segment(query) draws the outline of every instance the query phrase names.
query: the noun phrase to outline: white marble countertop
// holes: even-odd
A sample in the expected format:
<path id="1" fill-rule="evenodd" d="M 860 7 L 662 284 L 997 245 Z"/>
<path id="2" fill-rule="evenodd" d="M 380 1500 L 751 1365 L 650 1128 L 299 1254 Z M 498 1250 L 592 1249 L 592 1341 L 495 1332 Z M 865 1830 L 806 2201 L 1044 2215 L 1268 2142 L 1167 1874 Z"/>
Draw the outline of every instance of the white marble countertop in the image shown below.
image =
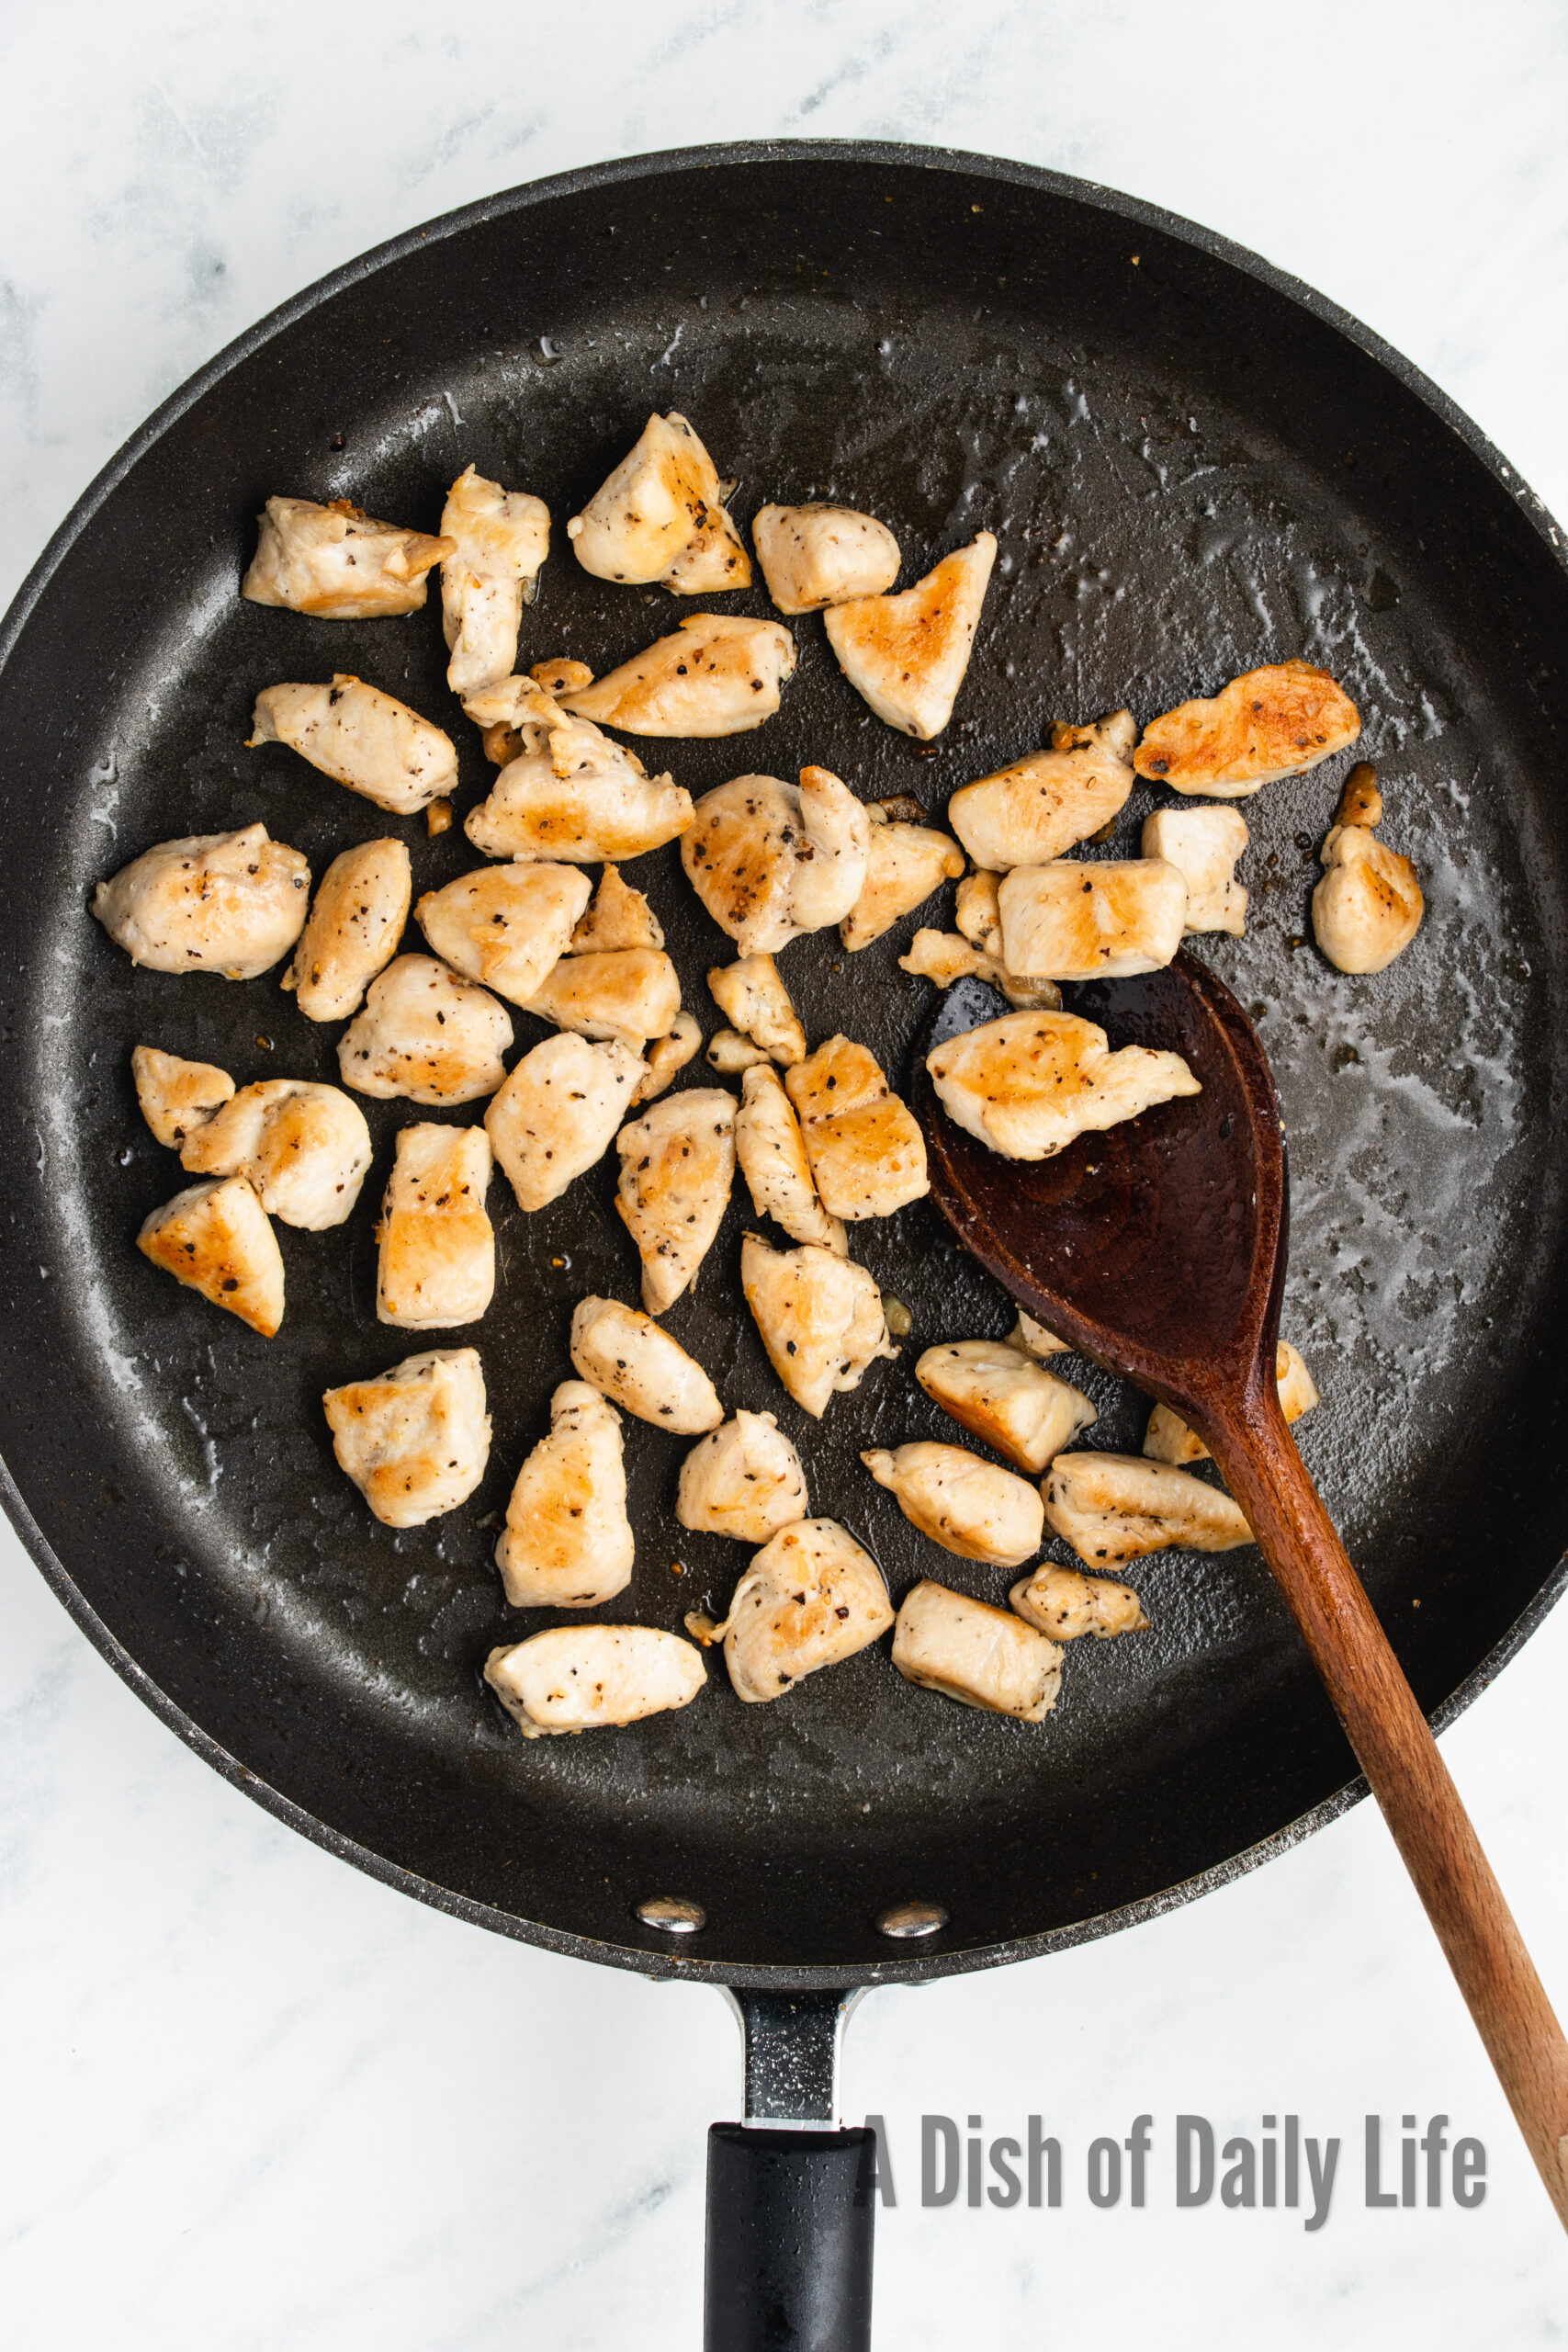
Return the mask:
<path id="1" fill-rule="evenodd" d="M 1560 297 L 1568 232 L 1568 40 L 1548 0 L 1325 3 L 1312 14 L 1213 0 L 1189 7 L 912 0 L 677 0 L 659 12 L 591 0 L 570 16 L 484 0 L 448 20 L 407 0 L 207 7 L 60 0 L 6 21 L 0 324 L 0 588 L 7 597 L 69 504 L 150 408 L 228 339 L 305 283 L 401 228 L 513 183 L 610 155 L 728 137 L 880 135 L 1006 153 L 1113 184 L 1219 228 L 1320 288 L 1408 353 L 1474 415 L 1559 515 L 1568 515 L 1568 452 L 1559 430 L 1568 315 Z M 224 1786 L 147 1715 L 73 1629 L 7 1533 L 0 1537 L 0 2077 L 8 2086 L 0 2208 L 0 2335 L 18 2352 L 76 2346 L 419 2352 L 510 2346 L 691 2347 L 699 2338 L 704 2129 L 737 2107 L 739 2038 L 716 1994 L 581 1966 L 490 1938 L 411 1904 L 328 1859 Z M 1169 2349 L 1560 2344 L 1563 2244 L 1378 1815 L 1364 1806 L 1283 1860 L 1194 1907 L 1060 1958 L 864 2003 L 848 2045 L 847 2113 L 887 2116 L 900 2201 L 880 2222 L 877 2341 L 886 2352 L 1148 2336 Z M 1568 2003 L 1568 1892 L 1562 1868 L 1568 1616 L 1560 1611 L 1443 1744 L 1549 1986 Z M 1290 2211 L 1089 2207 L 1080 2187 L 1086 2143 L 1152 2112 L 1161 2165 L 1179 2109 L 1256 2138 L 1265 2111 L 1346 2143 L 1330 2221 L 1313 2233 Z M 1060 2213 L 919 2206 L 919 2115 L 985 2116 L 987 2132 L 1020 2132 L 1032 2109 L 1063 2133 L 1073 2191 Z M 1361 2120 L 1443 2113 L 1489 2151 L 1488 2196 L 1476 2211 L 1367 2211 L 1360 2199 Z"/>

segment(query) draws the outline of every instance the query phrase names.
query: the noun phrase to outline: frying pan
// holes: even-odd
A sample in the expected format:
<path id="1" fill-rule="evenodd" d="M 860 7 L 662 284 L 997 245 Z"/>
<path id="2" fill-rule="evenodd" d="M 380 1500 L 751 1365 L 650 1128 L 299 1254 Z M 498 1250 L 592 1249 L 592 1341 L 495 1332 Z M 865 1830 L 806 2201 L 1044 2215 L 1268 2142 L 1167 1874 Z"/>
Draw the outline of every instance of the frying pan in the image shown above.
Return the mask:
<path id="1" fill-rule="evenodd" d="M 491 1562 L 497 1516 L 561 1376 L 574 1300 L 637 1290 L 605 1166 L 531 1218 L 495 1187 L 502 1280 L 478 1341 L 495 1424 L 490 1474 L 463 1510 L 401 1534 L 375 1523 L 333 1463 L 319 1395 L 403 1351 L 374 1318 L 374 1201 L 409 1105 L 367 1103 L 378 1168 L 345 1229 L 284 1235 L 288 1316 L 270 1343 L 164 1281 L 131 1247 L 141 1219 L 184 1181 L 137 1116 L 128 1056 L 143 1040 L 256 1077 L 337 1077 L 333 1044 L 269 978 L 243 986 L 135 971 L 85 911 L 92 883 L 159 839 L 262 820 L 313 867 L 370 833 L 402 831 L 423 891 L 475 862 L 459 828 L 435 840 L 352 798 L 283 750 L 243 747 L 260 685 L 355 671 L 450 726 L 438 615 L 343 625 L 252 606 L 235 590 L 268 493 L 336 497 L 428 529 L 464 463 L 548 499 L 557 536 L 519 661 L 570 652 L 602 672 L 670 628 L 685 605 L 582 574 L 560 530 L 657 407 L 694 417 L 749 519 L 763 501 L 841 498 L 894 525 L 910 580 L 984 525 L 1001 555 L 953 724 L 923 747 L 870 718 L 805 619 L 798 676 L 755 740 L 642 746 L 696 795 L 744 768 L 829 764 L 865 797 L 910 792 L 939 815 L 950 789 L 1043 742 L 1048 723 L 1130 705 L 1142 718 L 1259 662 L 1301 654 L 1327 663 L 1357 699 L 1389 811 L 1383 832 L 1421 867 L 1429 913 L 1409 954 L 1375 979 L 1332 974 L 1313 948 L 1305 905 L 1343 762 L 1249 801 L 1249 933 L 1199 944 L 1258 1021 L 1281 1093 L 1292 1152 L 1294 1256 L 1283 1317 L 1325 1395 L 1300 1441 L 1423 1705 L 1444 1724 L 1495 1675 L 1561 1590 L 1568 1508 L 1561 1331 L 1568 1242 L 1556 1116 L 1564 1088 L 1568 587 L 1557 532 L 1529 491 L 1440 392 L 1330 304 L 1209 233 L 1120 196 L 1017 164 L 897 146 L 793 143 L 712 148 L 617 164 L 510 192 L 395 241 L 275 312 L 166 403 L 92 488 L 39 562 L 0 639 L 0 744 L 10 863 L 0 1044 L 6 1248 L 0 1267 L 0 1437 L 6 1509 L 63 1604 L 134 1690 L 215 1768 L 330 1851 L 475 1924 L 588 1959 L 732 1987 L 748 2028 L 748 2119 L 831 2125 L 835 2033 L 853 1988 L 998 1964 L 1106 1933 L 1198 1894 L 1301 1838 L 1359 1796 L 1348 1749 L 1256 1553 L 1150 1558 L 1139 1577 L 1153 1632 L 1068 1658 L 1063 1702 L 1043 1728 L 956 1710 L 899 1680 L 878 1646 L 765 1707 L 740 1707 L 719 1672 L 688 1711 L 589 1739 L 520 1742 L 479 1679 L 488 1649 L 558 1618 L 506 1611 Z M 999 1600 L 1003 1574 L 934 1553 L 859 1468 L 860 1448 L 948 1431 L 908 1373 L 920 1345 L 1007 1329 L 1012 1306 L 921 1204 L 856 1234 L 856 1253 L 912 1316 L 907 1349 L 811 1423 L 781 1393 L 738 1299 L 739 1202 L 671 1328 L 737 1404 L 771 1410 L 803 1452 L 813 1499 L 871 1546 L 897 1599 L 921 1573 Z M 863 2342 L 870 2278 L 864 2135 L 715 2128 L 709 2342 Z M 724 1604 L 746 1554 L 674 1525 L 675 1442 L 626 1426 L 637 1577 L 604 1614 L 676 1628 L 693 1606 Z M 930 998 L 895 967 L 916 921 L 951 922 L 939 901 L 852 959 L 829 935 L 792 946 L 783 967 L 811 1037 L 848 1030 L 901 1074 Z M 637 865 L 696 1009 L 707 967 L 734 954 L 682 882 L 673 847 Z M 1099 1445 L 1138 1449 L 1140 1400 L 1088 1365 Z M 805 2247 L 772 2321 L 756 2312 L 781 2224 Z M 460 718 L 461 814 L 492 774 Z M 1152 797 L 1140 786 L 1119 828 L 1130 843 Z M 766 612 L 761 587 L 716 606 Z"/>

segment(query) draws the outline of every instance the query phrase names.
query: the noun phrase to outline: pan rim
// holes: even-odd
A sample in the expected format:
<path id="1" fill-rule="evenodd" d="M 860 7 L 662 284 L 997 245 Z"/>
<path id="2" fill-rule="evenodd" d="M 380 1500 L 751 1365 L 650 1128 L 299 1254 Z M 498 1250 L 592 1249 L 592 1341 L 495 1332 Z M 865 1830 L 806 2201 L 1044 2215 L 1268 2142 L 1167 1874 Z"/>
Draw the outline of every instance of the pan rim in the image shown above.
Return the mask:
<path id="1" fill-rule="evenodd" d="M 76 500 L 28 571 L 0 624 L 1 673 L 51 581 L 106 502 L 175 423 L 234 370 L 323 303 L 426 245 L 545 201 L 623 184 L 734 165 L 844 163 L 919 168 L 1045 193 L 1158 232 L 1258 281 L 1344 338 L 1430 410 L 1520 510 L 1559 568 L 1568 572 L 1568 543 L 1543 502 L 1462 409 L 1406 357 L 1329 298 L 1238 243 L 1163 208 L 1091 181 L 1010 159 L 911 142 L 828 139 L 748 141 L 652 151 L 525 182 L 402 232 L 312 282 L 234 338 L 152 411 Z M 407 1870 L 321 1821 L 259 1777 L 186 1713 L 140 1665 L 86 1600 L 33 1517 L 6 1463 L 0 1458 L 0 1504 L 28 1554 L 76 1626 L 149 1711 L 229 1783 L 332 1856 L 444 1914 L 545 1950 L 652 1976 L 747 1987 L 809 1990 L 926 1981 L 1043 1956 L 1162 1916 L 1273 1860 L 1359 1802 L 1369 1792 L 1359 1774 L 1269 1837 L 1189 1878 L 1111 1911 L 1007 1941 L 854 1966 L 723 1962 L 570 1933 L 496 1907 Z M 1568 1588 L 1568 1554 L 1477 1667 L 1428 1717 L 1436 1733 L 1447 1730 L 1513 1658 Z"/>

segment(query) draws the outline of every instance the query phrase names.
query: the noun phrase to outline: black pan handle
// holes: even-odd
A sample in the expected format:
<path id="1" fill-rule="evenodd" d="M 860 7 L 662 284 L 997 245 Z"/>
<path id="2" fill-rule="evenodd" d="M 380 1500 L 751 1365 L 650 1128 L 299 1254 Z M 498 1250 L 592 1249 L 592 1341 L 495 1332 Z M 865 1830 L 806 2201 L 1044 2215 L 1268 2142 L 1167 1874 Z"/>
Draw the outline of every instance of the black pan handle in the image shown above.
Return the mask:
<path id="1" fill-rule="evenodd" d="M 858 1995 L 852 1991 L 788 1995 L 746 1992 L 732 1995 L 746 2038 L 746 2121 L 711 2126 L 708 2142 L 704 2347 L 711 2352 L 870 2352 L 874 2214 L 875 2134 L 869 2129 L 837 2129 L 837 2058 L 843 2023 Z"/>

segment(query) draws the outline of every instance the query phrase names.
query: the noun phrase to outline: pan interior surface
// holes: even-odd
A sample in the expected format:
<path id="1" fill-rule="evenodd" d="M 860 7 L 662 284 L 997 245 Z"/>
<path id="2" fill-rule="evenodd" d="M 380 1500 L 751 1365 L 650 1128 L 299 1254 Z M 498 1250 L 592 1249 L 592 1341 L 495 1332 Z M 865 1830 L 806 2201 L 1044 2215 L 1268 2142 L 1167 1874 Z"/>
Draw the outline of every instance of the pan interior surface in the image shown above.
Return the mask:
<path id="1" fill-rule="evenodd" d="M 288 1313 L 270 1343 L 165 1281 L 132 1247 L 141 1218 L 186 1181 L 139 1119 L 129 1054 L 141 1041 L 257 1078 L 338 1078 L 334 1044 L 278 987 L 136 972 L 85 912 L 93 884 L 157 841 L 261 820 L 312 865 L 374 834 L 407 840 L 419 895 L 478 863 L 459 822 L 494 776 L 446 687 L 438 597 L 406 620 L 335 624 L 243 603 L 236 586 L 269 493 L 335 498 L 432 531 L 465 464 L 549 502 L 554 542 L 518 661 L 570 653 L 602 673 L 673 627 L 694 603 L 589 579 L 563 529 L 657 409 L 693 418 L 749 521 L 763 503 L 830 499 L 874 512 L 898 535 L 905 585 L 984 526 L 1000 553 L 953 723 L 922 747 L 868 715 L 808 616 L 781 711 L 754 737 L 633 746 L 696 795 L 738 773 L 828 765 L 864 797 L 912 793 L 939 822 L 951 790 L 1124 703 L 1143 720 L 1261 662 L 1303 656 L 1333 670 L 1363 714 L 1356 752 L 1247 800 L 1248 935 L 1195 943 L 1258 1020 L 1282 1097 L 1294 1187 L 1285 1322 L 1323 1391 L 1298 1439 L 1425 1707 L 1449 1701 L 1551 1583 L 1563 1548 L 1562 1102 L 1565 983 L 1563 575 L 1536 525 L 1460 432 L 1333 322 L 1202 243 L 1032 174 L 849 154 L 724 157 L 525 191 L 404 243 L 265 333 L 175 414 L 85 523 L 40 592 L 0 678 L 13 887 L 4 956 L 8 1171 L 0 1451 L 73 1591 L 174 1705 L 258 1781 L 391 1873 L 497 1926 L 640 1963 L 660 1948 L 631 1906 L 673 1892 L 706 1909 L 694 1966 L 896 1974 L 874 1916 L 908 1896 L 943 1905 L 947 1967 L 1022 1939 L 1066 1938 L 1229 1862 L 1335 1796 L 1354 1768 L 1258 1555 L 1155 1555 L 1133 1571 L 1154 1630 L 1068 1652 L 1061 1705 L 1043 1727 L 958 1709 L 899 1679 L 880 1645 L 763 1707 L 739 1704 L 715 1654 L 692 1707 L 614 1734 L 523 1743 L 479 1681 L 487 1651 L 564 1615 L 506 1610 L 491 1561 L 500 1513 L 562 1377 L 572 1305 L 590 1291 L 637 1301 L 637 1261 L 613 1207 L 615 1157 L 532 1217 L 494 1182 L 502 1280 L 486 1321 L 432 1342 L 479 1348 L 495 1429 L 489 1475 L 463 1510 L 403 1534 L 377 1524 L 333 1462 L 320 1394 L 426 1345 L 376 1323 L 374 1227 L 395 1132 L 411 1118 L 481 1117 L 366 1101 L 378 1159 L 344 1229 L 283 1233 Z M 1013 1307 L 921 1204 L 853 1233 L 852 1251 L 913 1318 L 902 1352 L 811 1422 L 782 1393 L 739 1295 L 739 1245 L 752 1217 L 741 1184 L 694 1289 L 665 1319 L 735 1406 L 773 1412 L 802 1452 L 814 1510 L 840 1518 L 882 1562 L 895 1600 L 923 1574 L 1000 1603 L 1011 1578 L 931 1546 L 860 1467 L 861 1448 L 959 1433 L 913 1381 L 923 1346 L 1008 1330 Z M 244 748 L 257 690 L 338 671 L 370 679 L 450 730 L 462 758 L 457 826 L 437 840 L 339 789 L 281 747 Z M 1306 909 L 1319 849 L 1350 756 L 1378 763 L 1388 842 L 1417 861 L 1428 910 L 1416 945 L 1382 976 L 1346 979 L 1316 955 Z M 813 1042 L 842 1029 L 902 1081 L 931 992 L 897 968 L 918 921 L 953 927 L 947 892 L 853 957 L 829 933 L 792 943 L 780 964 Z M 722 1611 L 749 1552 L 674 1522 L 681 1442 L 626 1421 L 636 1580 L 595 1616 L 680 1628 L 688 1609 Z M 707 1033 L 706 971 L 736 952 L 694 900 L 672 846 L 634 865 Z M 1094 1366 L 1066 1366 L 1100 1408 L 1094 1445 L 1136 1453 L 1145 1408 Z M 1133 855 L 1156 792 L 1140 785 L 1102 855 Z M 769 613 L 758 587 L 695 608 Z M 519 1053 L 547 1033 L 518 1012 Z"/>

